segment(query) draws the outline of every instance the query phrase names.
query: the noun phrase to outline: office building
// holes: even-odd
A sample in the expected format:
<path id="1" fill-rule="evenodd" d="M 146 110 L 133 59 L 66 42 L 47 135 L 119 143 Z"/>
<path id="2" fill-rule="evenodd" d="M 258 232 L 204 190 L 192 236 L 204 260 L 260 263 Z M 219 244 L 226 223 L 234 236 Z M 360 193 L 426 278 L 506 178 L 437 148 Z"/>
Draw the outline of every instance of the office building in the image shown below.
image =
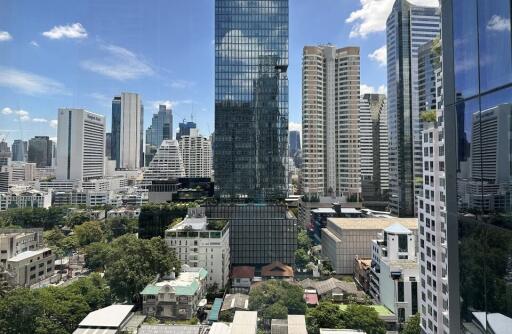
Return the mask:
<path id="1" fill-rule="evenodd" d="M 58 110 L 58 144 L 56 177 L 60 180 L 85 180 L 101 178 L 104 176 L 105 152 L 105 117 L 82 109 L 65 109 L 63 108 Z"/>
<path id="2" fill-rule="evenodd" d="M 286 168 L 288 152 L 288 84 L 287 72 L 288 64 L 288 0 L 277 0 L 273 1 L 259 0 L 248 2 L 215 0 L 215 121 L 214 162 L 216 195 L 224 199 L 240 198 L 259 201 L 274 199 L 283 199 L 287 196 L 288 185 Z"/>
<path id="3" fill-rule="evenodd" d="M 208 272 L 207 285 L 211 285 L 216 284 L 219 289 L 224 288 L 228 282 L 229 278 L 230 259 L 229 236 L 229 226 L 227 221 L 220 221 L 216 224 L 208 221 L 204 213 L 204 208 L 199 208 L 196 213 L 190 214 L 179 224 L 165 231 L 165 240 L 168 246 L 175 251 L 178 258 L 182 264 L 186 264 L 192 267 L 200 267 L 205 268 Z"/>
<path id="4" fill-rule="evenodd" d="M 434 324 L 440 328 L 447 324 L 451 333 L 505 333 L 509 331 L 512 320 L 511 266 L 512 248 L 512 229 L 509 216 L 512 210 L 510 141 L 512 110 L 512 73 L 511 4 L 509 0 L 482 1 L 468 0 L 442 1 L 443 25 L 443 69 L 446 181 L 446 220 L 448 255 L 448 285 L 449 303 L 449 312 L 443 312 L 443 324 Z M 430 330 L 429 322 L 421 326 Z"/>
<path id="5" fill-rule="evenodd" d="M 295 157 L 295 156 L 301 149 L 301 144 L 300 131 L 295 130 L 291 130 L 290 132 L 289 130 L 289 153 L 290 157 Z"/>
<path id="6" fill-rule="evenodd" d="M 106 136 L 105 143 L 105 156 L 107 159 L 108 160 L 112 160 L 112 134 L 111 132 L 107 132 L 105 138 Z"/>
<path id="7" fill-rule="evenodd" d="M 248 265 L 260 267 L 276 261 L 291 265 L 295 264 L 295 256 L 297 232 L 297 221 L 284 205 L 264 204 L 218 204 L 218 205 L 205 205 L 205 213 L 208 219 L 219 219 L 229 221 L 230 249 L 231 253 L 230 258 L 232 266 Z"/>
<path id="8" fill-rule="evenodd" d="M 388 102 L 389 148 L 390 204 L 391 213 L 405 217 L 413 217 L 416 213 L 416 203 L 415 196 L 421 192 L 422 166 L 421 125 L 419 112 L 418 79 L 418 50 L 421 45 L 437 37 L 440 33 L 440 12 L 438 8 L 428 7 L 422 7 L 410 4 L 407 0 L 396 0 L 386 23 L 387 44 Z"/>
<path id="9" fill-rule="evenodd" d="M 186 122 L 184 119 L 182 123 L 181 121 L 179 124 L 179 129 L 177 133 L 176 134 L 176 139 L 179 140 L 180 140 L 182 136 L 189 135 L 190 135 L 190 131 L 191 129 L 195 129 L 197 128 L 197 124 L 191 121 L 190 122 Z"/>
<path id="10" fill-rule="evenodd" d="M 322 254 L 328 258 L 337 274 L 350 275 L 353 273 L 354 260 L 361 257 L 371 257 L 371 249 L 370 245 L 373 239 L 377 239 L 380 232 L 386 228 L 394 224 L 398 223 L 411 230 L 416 234 L 417 230 L 417 221 L 413 218 L 328 218 L 326 228 L 322 229 L 321 243 L 322 247 Z"/>
<path id="11" fill-rule="evenodd" d="M 9 172 L 1 171 L 0 174 L 0 193 L 3 193 L 8 192 L 9 186 L 9 179 L 10 175 Z"/>
<path id="12" fill-rule="evenodd" d="M 9 173 L 8 174 L 9 185 L 20 181 L 35 181 L 39 174 L 36 167 L 36 163 L 30 163 L 18 161 L 12 161 L 6 166 L 2 166 L 1 171 Z"/>
<path id="13" fill-rule="evenodd" d="M 147 168 L 144 172 L 144 180 L 147 181 L 175 179 L 186 176 L 182 155 L 181 155 L 179 144 L 176 140 L 164 140 L 160 146 L 153 159 Z"/>
<path id="14" fill-rule="evenodd" d="M 361 98 L 360 113 L 360 120 L 359 124 L 360 134 L 361 177 L 362 195 L 364 202 L 375 201 L 386 201 L 389 188 L 389 164 L 388 155 L 389 151 L 388 136 L 387 111 L 386 96 L 381 94 L 366 94 Z"/>
<path id="15" fill-rule="evenodd" d="M 52 147 L 52 142 L 48 136 L 36 136 L 28 141 L 28 162 L 36 163 L 37 168 L 51 167 L 52 165 L 53 154 Z"/>
<path id="16" fill-rule="evenodd" d="M 6 270 L 12 274 L 12 281 L 10 282 L 13 286 L 20 287 L 28 287 L 54 275 L 54 266 L 55 256 L 50 248 L 43 248 L 36 250 L 28 250 L 8 259 L 6 263 Z"/>
<path id="17" fill-rule="evenodd" d="M 163 140 L 169 140 L 173 139 L 173 119 L 172 110 L 165 105 L 159 105 L 159 109 L 157 113 L 153 115 L 152 119 L 152 123 L 146 131 L 146 140 L 145 161 L 145 165 L 148 166 L 153 157 Z"/>
<path id="18" fill-rule="evenodd" d="M 358 199 L 361 192 L 361 182 L 359 138 L 360 60 L 360 51 L 358 47 L 337 48 L 331 44 L 323 46 L 307 46 L 303 48 L 302 93 L 303 161 L 301 173 L 302 189 L 304 193 L 310 193 L 322 196 L 342 196 L 346 199 Z"/>
<path id="19" fill-rule="evenodd" d="M 28 145 L 27 141 L 24 141 L 20 139 L 15 139 L 17 140 L 14 140 L 11 148 L 12 150 L 12 161 L 20 161 L 24 162 L 27 161 L 28 149 Z"/>
<path id="20" fill-rule="evenodd" d="M 370 293 L 375 301 L 379 304 L 383 305 L 393 312 L 397 317 L 399 323 L 403 323 L 418 312 L 418 295 L 419 267 L 416 255 L 416 238 L 412 231 L 397 223 L 384 229 L 377 239 L 372 240 L 371 247 L 372 270 L 370 272 Z"/>
<path id="21" fill-rule="evenodd" d="M 7 228 L 2 228 L 0 231 L 0 263 L 5 265 L 8 259 L 13 257 L 21 253 L 31 250 L 35 250 L 39 248 L 43 245 L 43 229 L 29 229 Z"/>
<path id="22" fill-rule="evenodd" d="M 135 93 L 128 93 L 124 92 L 119 96 L 114 97 L 112 104 L 112 160 L 116 160 L 116 168 L 121 169 L 134 170 L 143 166 L 144 155 L 143 154 L 143 116 L 144 110 L 140 96 Z"/>
<path id="23" fill-rule="evenodd" d="M 189 135 L 183 135 L 179 141 L 180 150 L 185 170 L 186 177 L 194 178 L 198 177 L 203 178 L 210 178 L 212 175 L 212 148 L 211 141 L 199 134 L 198 129 L 191 129 Z"/>
<path id="24" fill-rule="evenodd" d="M 47 193 L 35 190 L 12 190 L 8 192 L 4 192 L 0 193 L 0 211 L 5 211 L 12 208 L 49 208 L 51 205 L 52 197 L 51 193 Z"/>
<path id="25" fill-rule="evenodd" d="M 12 155 L 10 148 L 7 142 L 3 141 L 1 141 L 0 144 L 0 167 L 2 166 L 6 166 L 11 161 Z"/>

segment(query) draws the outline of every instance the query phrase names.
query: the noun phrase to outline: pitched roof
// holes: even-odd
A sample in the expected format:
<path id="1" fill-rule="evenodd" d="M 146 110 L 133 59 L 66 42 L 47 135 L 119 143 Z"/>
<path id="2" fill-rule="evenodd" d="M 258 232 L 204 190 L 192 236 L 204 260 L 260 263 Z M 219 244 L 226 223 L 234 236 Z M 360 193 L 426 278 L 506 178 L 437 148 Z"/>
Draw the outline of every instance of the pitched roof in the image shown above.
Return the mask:
<path id="1" fill-rule="evenodd" d="M 356 284 L 352 282 L 347 282 L 341 281 L 335 278 L 331 278 L 323 281 L 315 281 L 310 279 L 306 279 L 298 283 L 305 289 L 311 288 L 316 289 L 318 295 L 323 295 L 330 292 L 335 289 L 339 289 L 348 294 L 357 295 L 363 295 L 364 293 L 358 290 Z"/>
<path id="2" fill-rule="evenodd" d="M 318 295 L 315 293 L 305 293 L 304 295 L 304 299 L 306 303 L 306 304 L 311 305 L 317 305 L 318 303 Z"/>
<path id="3" fill-rule="evenodd" d="M 248 310 L 249 295 L 237 293 L 235 294 L 228 294 L 225 296 L 221 311 L 223 311 L 233 309 Z"/>
<path id="4" fill-rule="evenodd" d="M 130 313 L 134 306 L 135 305 L 110 305 L 110 306 L 90 312 L 84 319 L 80 322 L 79 327 L 99 327 L 112 328 L 116 329 L 123 323 Z"/>
<path id="5" fill-rule="evenodd" d="M 412 234 L 412 232 L 408 229 L 402 225 L 398 223 L 396 223 L 384 229 L 385 232 L 393 234 Z"/>
<path id="6" fill-rule="evenodd" d="M 263 277 L 294 277 L 293 268 L 278 261 L 275 261 L 269 264 L 270 265 L 263 266 L 261 271 Z"/>
<path id="7" fill-rule="evenodd" d="M 255 268 L 251 266 L 236 266 L 232 268 L 231 275 L 232 278 L 250 278 L 250 279 L 254 278 L 255 274 Z"/>
<path id="8" fill-rule="evenodd" d="M 151 284 L 147 285 L 141 293 L 141 295 L 157 295 L 163 288 L 169 287 L 174 290 L 175 294 L 178 296 L 192 296 L 196 293 L 199 288 L 199 284 L 197 280 L 194 280 L 190 282 L 178 282 L 178 284 L 175 284 L 176 281 L 169 281 L 159 282 L 158 285 Z"/>

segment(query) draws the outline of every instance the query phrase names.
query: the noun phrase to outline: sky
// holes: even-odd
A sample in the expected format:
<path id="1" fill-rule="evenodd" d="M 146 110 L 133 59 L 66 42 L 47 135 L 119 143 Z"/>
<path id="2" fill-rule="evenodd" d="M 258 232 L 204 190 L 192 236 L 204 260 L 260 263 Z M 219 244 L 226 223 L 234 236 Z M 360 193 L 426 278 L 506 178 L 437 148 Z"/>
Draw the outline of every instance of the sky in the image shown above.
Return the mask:
<path id="1" fill-rule="evenodd" d="M 28 139 L 36 135 L 56 136 L 58 107 L 82 108 L 104 115 L 107 121 L 107 131 L 110 131 L 111 99 L 124 91 L 140 93 L 145 107 L 144 128 L 148 127 L 159 103 L 172 106 L 176 129 L 178 121 L 194 119 L 201 133 L 208 136 L 214 129 L 214 0 L 45 0 L 0 0 L 0 137 L 10 142 L 18 138 Z M 290 116 L 290 129 L 300 129 L 301 117 L 301 66 L 302 50 L 305 45 L 333 44 L 339 47 L 358 45 L 361 49 L 361 92 L 386 92 L 385 21 L 395 0 L 290 0 L 289 108 Z M 438 0 L 411 0 L 418 5 L 435 5 Z"/>

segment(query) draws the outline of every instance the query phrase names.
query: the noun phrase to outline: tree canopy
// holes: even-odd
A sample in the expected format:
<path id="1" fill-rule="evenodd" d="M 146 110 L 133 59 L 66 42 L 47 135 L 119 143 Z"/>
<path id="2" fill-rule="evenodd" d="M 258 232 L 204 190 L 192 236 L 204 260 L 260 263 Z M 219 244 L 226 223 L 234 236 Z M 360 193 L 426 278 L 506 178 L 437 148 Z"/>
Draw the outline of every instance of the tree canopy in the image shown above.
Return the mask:
<path id="1" fill-rule="evenodd" d="M 420 334 L 421 332 L 420 321 L 420 317 L 419 313 L 417 313 L 409 318 L 405 325 L 405 327 L 403 331 L 402 330 L 402 334 Z"/>
<path id="2" fill-rule="evenodd" d="M 269 280 L 250 290 L 249 299 L 249 309 L 252 310 L 258 311 L 260 316 L 265 319 L 282 319 L 286 318 L 287 314 L 305 314 L 307 307 L 303 297 L 303 291 L 302 287 L 291 284 L 285 281 Z"/>

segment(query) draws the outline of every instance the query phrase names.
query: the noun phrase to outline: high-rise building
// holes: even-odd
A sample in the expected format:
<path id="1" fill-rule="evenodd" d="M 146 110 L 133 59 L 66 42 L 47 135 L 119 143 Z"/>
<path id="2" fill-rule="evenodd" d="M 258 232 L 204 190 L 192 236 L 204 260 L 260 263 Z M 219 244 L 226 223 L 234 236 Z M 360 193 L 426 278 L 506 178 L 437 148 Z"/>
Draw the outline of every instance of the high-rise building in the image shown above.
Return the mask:
<path id="1" fill-rule="evenodd" d="M 366 94 L 361 98 L 359 127 L 360 133 L 361 182 L 363 201 L 384 201 L 388 199 L 389 182 L 388 137 L 387 111 L 386 96 L 382 94 Z"/>
<path id="2" fill-rule="evenodd" d="M 37 168 L 52 167 L 53 152 L 52 147 L 52 142 L 48 136 L 36 136 L 28 141 L 28 162 L 36 163 Z"/>
<path id="3" fill-rule="evenodd" d="M 12 157 L 11 150 L 7 142 L 4 141 L 0 141 L 0 167 L 2 166 L 6 166 L 10 162 Z"/>
<path id="4" fill-rule="evenodd" d="M 421 125 L 419 112 L 418 79 L 418 48 L 423 44 L 437 37 L 440 33 L 440 13 L 438 8 L 414 6 L 406 0 L 396 0 L 387 21 L 386 27 L 387 39 L 388 106 L 389 143 L 390 207 L 392 213 L 401 216 L 414 216 L 416 212 L 415 196 L 421 192 L 422 164 Z"/>
<path id="5" fill-rule="evenodd" d="M 358 47 L 337 48 L 331 45 L 323 46 L 306 46 L 303 51 L 302 124 L 303 128 L 303 161 L 301 173 L 302 188 L 305 193 L 342 196 L 346 198 L 357 198 L 361 192 L 360 155 L 359 148 L 360 60 L 360 51 Z"/>
<path id="6" fill-rule="evenodd" d="M 106 134 L 105 147 L 105 156 L 108 160 L 112 160 L 112 134 L 111 132 L 107 132 Z"/>
<path id="7" fill-rule="evenodd" d="M 152 123 L 146 131 L 145 165 L 148 166 L 153 157 L 163 140 L 170 140 L 174 137 L 172 136 L 173 126 L 173 119 L 172 110 L 165 105 L 160 105 L 157 113 L 153 115 L 152 119 Z"/>
<path id="8" fill-rule="evenodd" d="M 105 150 L 105 117 L 82 109 L 67 109 L 63 108 L 58 110 L 58 127 L 57 134 L 58 142 L 56 178 L 60 180 L 86 180 L 100 178 L 104 176 Z"/>
<path id="9" fill-rule="evenodd" d="M 12 150 L 12 161 L 23 161 L 21 162 L 27 161 L 27 156 L 28 152 L 27 141 L 24 141 L 20 139 L 16 139 L 13 143 L 11 148 Z"/>
<path id="10" fill-rule="evenodd" d="M 286 167 L 288 155 L 288 80 L 287 76 L 288 60 L 288 0 L 255 0 L 248 3 L 244 1 L 215 0 L 215 134 L 214 163 L 216 196 L 226 199 L 240 198 L 259 201 L 285 198 L 288 190 Z"/>
<path id="11" fill-rule="evenodd" d="M 181 137 L 179 141 L 180 150 L 185 169 L 186 177 L 193 178 L 202 177 L 206 177 L 210 178 L 212 175 L 212 153 L 210 140 L 200 135 L 198 129 L 191 129 L 190 134 Z"/>
<path id="12" fill-rule="evenodd" d="M 291 130 L 290 132 L 289 130 L 289 153 L 290 157 L 295 157 L 296 154 L 301 150 L 301 146 L 300 131 L 295 130 Z"/>
<path id="13" fill-rule="evenodd" d="M 180 140 L 182 136 L 186 135 L 190 135 L 190 134 L 191 129 L 193 129 L 197 128 L 197 124 L 194 122 L 185 122 L 185 119 L 184 121 L 179 123 L 179 129 L 177 133 L 176 134 L 176 139 L 179 140 Z"/>
<path id="14" fill-rule="evenodd" d="M 509 333 L 512 321 L 512 188 L 512 158 L 510 141 L 512 130 L 512 61 L 511 0 L 478 1 L 474 0 L 444 0 L 442 4 L 443 22 L 443 68 L 446 181 L 446 220 L 448 255 L 448 285 L 443 287 L 449 293 L 449 311 L 443 314 L 443 321 L 449 324 L 450 333 Z"/>
<path id="15" fill-rule="evenodd" d="M 135 93 L 128 93 L 124 92 L 119 96 L 114 97 L 112 104 L 112 160 L 116 160 L 116 168 L 134 170 L 143 166 L 144 157 L 143 152 L 143 107 L 140 96 Z"/>
<path id="16" fill-rule="evenodd" d="M 144 181 L 152 181 L 174 179 L 186 176 L 182 157 L 178 141 L 174 140 L 164 140 L 161 144 L 152 160 L 144 173 Z"/>

